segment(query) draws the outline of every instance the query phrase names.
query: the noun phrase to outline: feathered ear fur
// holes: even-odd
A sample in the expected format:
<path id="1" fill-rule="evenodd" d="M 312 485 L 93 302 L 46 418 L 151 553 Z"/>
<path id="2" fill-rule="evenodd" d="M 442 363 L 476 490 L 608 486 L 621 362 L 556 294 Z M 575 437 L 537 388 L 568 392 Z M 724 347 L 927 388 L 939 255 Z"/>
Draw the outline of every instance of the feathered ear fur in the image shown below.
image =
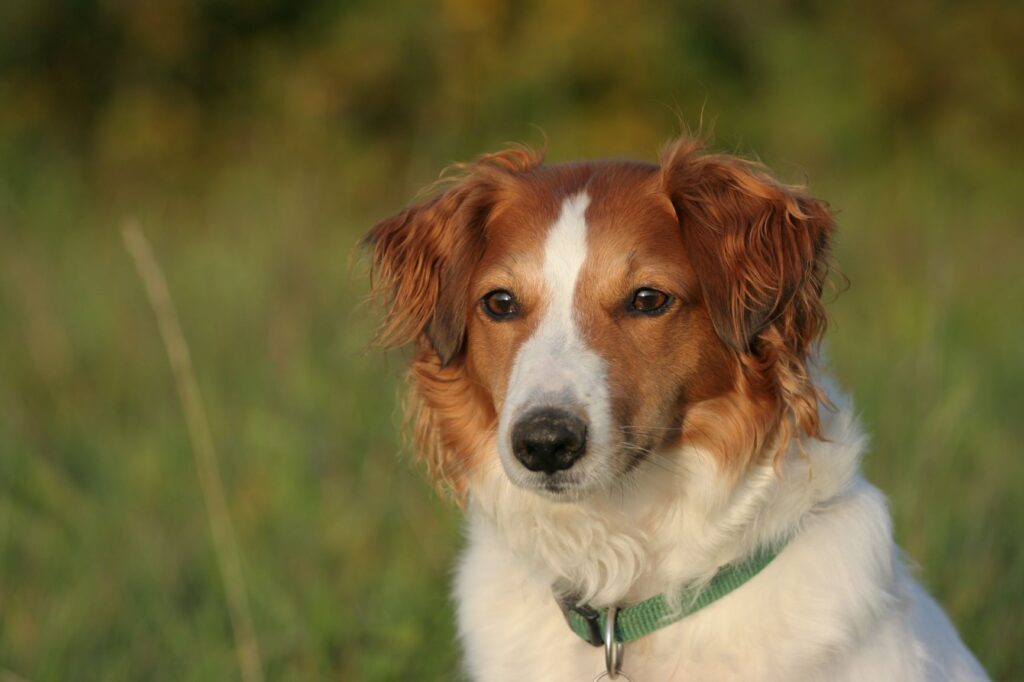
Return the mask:
<path id="1" fill-rule="evenodd" d="M 670 145 L 663 157 L 663 182 L 679 216 L 684 242 L 700 278 L 716 329 L 723 340 L 739 352 L 750 352 L 760 334 L 773 325 L 785 333 L 794 350 L 803 351 L 824 327 L 825 314 L 819 297 L 828 271 L 829 246 L 834 224 L 827 205 L 795 188 L 777 183 L 758 164 L 731 156 L 703 154 L 701 142 L 686 138 Z"/>
<path id="2" fill-rule="evenodd" d="M 473 269 L 484 251 L 488 221 L 516 175 L 541 163 L 543 152 L 514 148 L 479 157 L 474 163 L 455 165 L 457 176 L 448 190 L 375 225 L 366 236 L 362 244 L 372 250 L 373 296 L 384 301 L 388 311 L 377 335 L 380 343 L 396 347 L 415 341 L 417 350 L 410 365 L 410 398 L 407 403 L 407 418 L 412 422 L 417 449 L 436 481 L 461 496 L 472 453 L 479 451 L 479 436 L 486 433 L 494 416 L 476 402 L 477 383 L 469 376 L 463 359 L 465 350 L 466 317 L 470 304 L 468 297 Z"/>
<path id="3" fill-rule="evenodd" d="M 399 346 L 422 337 L 428 342 L 445 366 L 460 354 L 464 343 L 466 294 L 473 266 L 482 251 L 485 225 L 494 197 L 495 188 L 485 178 L 469 176 L 446 192 L 423 203 L 410 207 L 374 226 L 363 242 L 372 247 L 375 292 L 384 294 L 388 302 L 388 313 L 377 337 L 383 344 Z"/>
<path id="4" fill-rule="evenodd" d="M 808 365 L 811 348 L 824 332 L 826 317 L 820 295 L 829 270 L 829 250 L 834 224 L 828 205 L 795 188 L 776 182 L 761 165 L 732 156 L 705 153 L 701 141 L 683 137 L 668 146 L 662 158 L 662 183 L 679 217 L 684 244 L 700 280 L 708 311 L 719 337 L 738 354 L 751 375 L 772 389 L 798 426 L 808 435 L 818 435 L 817 401 L 821 398 L 811 381 Z"/>
<path id="5" fill-rule="evenodd" d="M 449 190 L 375 225 L 364 238 L 364 246 L 372 247 L 374 294 L 383 294 L 388 301 L 388 314 L 378 333 L 378 341 L 386 345 L 399 346 L 422 337 L 428 342 L 445 366 L 460 354 L 464 346 L 466 295 L 473 267 L 483 250 L 487 220 L 504 183 L 512 173 L 530 168 L 540 162 L 542 154 L 520 147 L 482 156 L 474 163 L 454 165 L 461 175 Z"/>

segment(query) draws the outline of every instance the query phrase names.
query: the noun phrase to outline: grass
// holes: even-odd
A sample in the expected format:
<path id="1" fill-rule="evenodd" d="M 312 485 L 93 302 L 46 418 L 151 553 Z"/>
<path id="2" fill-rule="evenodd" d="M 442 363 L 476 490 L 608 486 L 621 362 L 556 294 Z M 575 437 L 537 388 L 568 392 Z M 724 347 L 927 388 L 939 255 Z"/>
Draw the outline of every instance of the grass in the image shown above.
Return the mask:
<path id="1" fill-rule="evenodd" d="M 226 501 L 220 468 L 208 421 L 191 362 L 190 353 L 164 276 L 140 227 L 131 220 L 122 225 L 122 235 L 126 249 L 131 256 L 155 314 L 177 387 L 195 460 L 196 471 L 201 490 L 231 621 L 236 653 L 244 682 L 262 682 L 263 675 L 258 643 L 256 639 L 233 525 Z"/>
<path id="2" fill-rule="evenodd" d="M 446 679 L 455 667 L 452 626 L 445 585 L 456 529 L 454 514 L 437 500 L 399 451 L 395 399 L 398 370 L 364 349 L 373 321 L 353 313 L 363 287 L 343 267 L 353 242 L 350 231 L 313 244 L 268 227 L 259 241 L 241 239 L 237 231 L 185 235 L 154 219 L 153 240 L 177 300 L 220 456 L 268 679 Z M 0 391 L 0 668 L 34 679 L 193 680 L 237 678 L 230 623 L 187 437 L 156 325 L 113 223 L 104 216 L 74 216 L 88 231 L 59 231 L 45 216 L 24 214 L 3 236 Z"/>
<path id="3" fill-rule="evenodd" d="M 316 229 L 336 211 L 300 191 L 272 194 L 276 175 L 245 172 L 214 191 L 190 225 L 155 212 L 145 218 L 177 303 L 218 449 L 267 679 L 451 679 L 458 665 L 447 582 L 459 540 L 457 513 L 435 495 L 401 449 L 397 401 L 401 359 L 367 351 L 375 311 L 359 307 L 367 286 L 360 273 L 345 267 L 356 238 L 370 220 L 354 220 L 336 231 Z M 29 196 L 6 212 L 0 255 L 0 609 L 0 668 L 35 680 L 206 680 L 238 677 L 230 620 L 180 409 L 153 317 L 117 234 L 115 217 L 85 203 L 55 213 L 49 202 Z M 890 494 L 899 541 L 993 675 L 1005 679 L 1024 666 L 1015 635 L 1021 631 L 1024 508 L 1020 501 L 1024 360 L 1018 344 L 1024 329 L 1013 303 L 1024 298 L 1014 259 L 1024 241 L 1012 221 L 1021 211 L 1010 193 L 969 203 L 953 191 L 937 193 L 915 165 L 897 166 L 860 184 L 837 180 L 822 192 L 843 210 L 838 257 L 854 285 L 833 303 L 829 352 L 838 377 L 855 395 L 875 442 L 865 464 L 869 476 Z M 249 206 L 248 196 L 268 196 L 268 206 Z"/>

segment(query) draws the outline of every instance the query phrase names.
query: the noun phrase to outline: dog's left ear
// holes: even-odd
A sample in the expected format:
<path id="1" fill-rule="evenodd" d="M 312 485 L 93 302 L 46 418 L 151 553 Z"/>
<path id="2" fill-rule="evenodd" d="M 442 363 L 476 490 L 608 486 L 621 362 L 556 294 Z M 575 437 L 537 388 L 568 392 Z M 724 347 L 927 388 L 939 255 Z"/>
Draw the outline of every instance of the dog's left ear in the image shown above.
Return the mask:
<path id="1" fill-rule="evenodd" d="M 705 154 L 700 140 L 685 138 L 672 143 L 663 154 L 662 183 L 679 217 L 684 245 L 700 279 L 704 297 L 717 332 L 724 342 L 741 353 L 756 352 L 759 336 L 775 329 L 790 350 L 801 357 L 824 329 L 825 316 L 820 297 L 828 269 L 829 244 L 835 226 L 827 204 L 774 180 L 757 164 L 733 156 Z"/>

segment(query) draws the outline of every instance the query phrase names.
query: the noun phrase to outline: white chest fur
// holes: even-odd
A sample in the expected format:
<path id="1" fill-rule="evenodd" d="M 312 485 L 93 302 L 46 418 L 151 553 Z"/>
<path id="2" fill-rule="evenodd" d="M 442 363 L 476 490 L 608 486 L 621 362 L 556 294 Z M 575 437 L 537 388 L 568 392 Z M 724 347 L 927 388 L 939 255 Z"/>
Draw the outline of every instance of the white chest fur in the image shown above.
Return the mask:
<path id="1" fill-rule="evenodd" d="M 806 456 L 790 452 L 778 469 L 758 469 L 736 485 L 717 481 L 712 464 L 695 453 L 680 453 L 679 476 L 656 475 L 631 490 L 630 497 L 570 505 L 552 503 L 510 486 L 497 466 L 484 472 L 471 491 L 468 545 L 454 585 L 466 668 L 472 679 L 487 682 L 541 680 L 586 682 L 603 670 L 603 651 L 584 643 L 569 630 L 550 591 L 554 580 L 568 581 L 594 605 L 625 603 L 670 590 L 683 581 L 707 576 L 723 563 L 743 556 L 761 544 L 792 533 L 793 539 L 770 565 L 744 586 L 712 605 L 625 648 L 625 670 L 635 682 L 678 680 L 977 680 L 988 679 L 934 601 L 908 575 L 892 541 L 889 517 L 883 496 L 855 473 L 864 441 L 848 406 L 825 419 L 827 442 L 808 443 Z"/>

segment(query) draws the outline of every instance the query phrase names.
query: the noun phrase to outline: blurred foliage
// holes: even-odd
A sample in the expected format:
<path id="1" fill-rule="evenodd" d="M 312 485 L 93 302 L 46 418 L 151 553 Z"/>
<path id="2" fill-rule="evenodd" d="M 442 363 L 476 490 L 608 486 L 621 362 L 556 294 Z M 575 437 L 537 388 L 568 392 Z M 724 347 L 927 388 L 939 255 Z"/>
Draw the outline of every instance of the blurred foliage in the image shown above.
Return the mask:
<path id="1" fill-rule="evenodd" d="M 619 3 L 456 0 L 387 3 L 268 0 L 8 0 L 0 5 L 0 644 L 0 671 L 36 680 L 205 680 L 237 677 L 229 624 L 180 412 L 156 328 L 115 228 L 126 216 L 138 217 L 155 243 L 183 318 L 222 459 L 268 679 L 453 679 L 458 668 L 447 573 L 458 542 L 458 514 L 433 493 L 400 449 L 397 391 L 402 359 L 365 351 L 375 314 L 357 305 L 367 290 L 361 271 L 347 268 L 357 237 L 374 221 L 401 207 L 444 166 L 515 140 L 548 145 L 550 159 L 626 155 L 649 158 L 684 122 L 713 132 L 720 148 L 760 156 L 789 181 L 809 181 L 839 211 L 838 259 L 854 285 L 831 305 L 830 355 L 840 380 L 854 393 L 875 443 L 865 468 L 890 495 L 900 541 L 995 679 L 1023 675 L 1024 530 L 1024 419 L 1020 257 L 1024 250 L 1024 9 L 1016 2 L 760 2 Z"/>

